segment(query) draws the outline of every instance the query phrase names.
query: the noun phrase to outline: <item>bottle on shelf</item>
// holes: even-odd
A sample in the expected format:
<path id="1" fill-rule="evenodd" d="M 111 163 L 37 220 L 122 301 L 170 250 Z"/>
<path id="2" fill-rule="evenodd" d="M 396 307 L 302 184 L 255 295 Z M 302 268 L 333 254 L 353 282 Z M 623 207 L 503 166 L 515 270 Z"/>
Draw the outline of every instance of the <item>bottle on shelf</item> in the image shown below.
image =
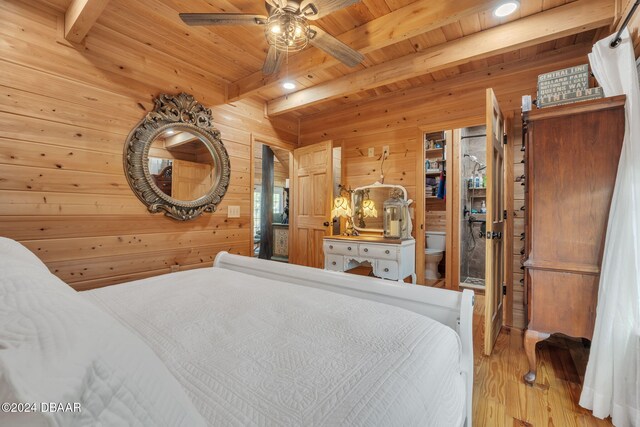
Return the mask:
<path id="1" fill-rule="evenodd" d="M 486 188 L 487 178 L 486 174 L 483 174 L 482 177 L 482 187 L 485 188 Z"/>
<path id="2" fill-rule="evenodd" d="M 474 180 L 474 187 L 479 189 L 481 184 L 480 177 L 476 172 Z"/>
<path id="3" fill-rule="evenodd" d="M 480 212 L 482 213 L 486 213 L 487 209 L 486 208 L 486 204 L 484 200 L 483 200 L 481 204 Z"/>

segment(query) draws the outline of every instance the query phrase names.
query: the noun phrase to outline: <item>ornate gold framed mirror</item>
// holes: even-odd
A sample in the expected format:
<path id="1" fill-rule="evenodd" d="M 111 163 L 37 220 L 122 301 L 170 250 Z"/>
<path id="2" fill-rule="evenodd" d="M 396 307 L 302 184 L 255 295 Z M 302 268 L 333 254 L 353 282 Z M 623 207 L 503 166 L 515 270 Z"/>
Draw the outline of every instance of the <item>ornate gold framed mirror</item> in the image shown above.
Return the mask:
<path id="1" fill-rule="evenodd" d="M 126 141 L 124 152 L 124 166 L 127 180 L 137 196 L 148 208 L 151 213 L 163 212 L 169 217 L 179 220 L 187 220 L 195 218 L 205 212 L 213 212 L 224 196 L 229 185 L 230 175 L 230 162 L 228 154 L 220 137 L 220 133 L 213 125 L 211 111 L 199 103 L 189 94 L 182 93 L 177 95 L 161 94 L 155 101 L 155 108 L 145 116 L 131 132 Z"/>

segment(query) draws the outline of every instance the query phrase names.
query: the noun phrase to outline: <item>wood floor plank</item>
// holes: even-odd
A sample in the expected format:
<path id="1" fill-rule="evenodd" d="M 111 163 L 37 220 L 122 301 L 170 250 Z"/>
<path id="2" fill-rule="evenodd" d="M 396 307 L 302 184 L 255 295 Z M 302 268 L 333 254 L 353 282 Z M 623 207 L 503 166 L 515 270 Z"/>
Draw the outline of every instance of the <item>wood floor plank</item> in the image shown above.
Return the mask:
<path id="1" fill-rule="evenodd" d="M 474 335 L 474 368 L 473 425 L 478 426 L 505 427 L 612 427 L 610 419 L 602 420 L 593 417 L 589 411 L 579 406 L 581 386 L 588 357 L 589 347 L 579 340 L 555 336 L 538 346 L 538 376 L 533 387 L 526 385 L 522 378 L 529 367 L 522 343 L 522 331 L 502 328 L 491 357 L 482 355 L 482 348 L 484 328 L 484 301 L 482 296 L 476 296 L 473 331 Z"/>

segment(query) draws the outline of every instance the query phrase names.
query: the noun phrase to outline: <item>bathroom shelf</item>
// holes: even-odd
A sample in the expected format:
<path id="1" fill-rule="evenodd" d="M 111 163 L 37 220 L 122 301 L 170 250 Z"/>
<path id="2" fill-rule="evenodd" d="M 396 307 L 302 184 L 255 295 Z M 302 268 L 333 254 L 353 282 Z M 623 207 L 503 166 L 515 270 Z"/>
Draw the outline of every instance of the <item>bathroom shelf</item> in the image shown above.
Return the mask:
<path id="1" fill-rule="evenodd" d="M 431 176 L 435 176 L 440 175 L 441 171 L 439 170 L 427 170 L 425 173 L 425 175 Z"/>
<path id="2" fill-rule="evenodd" d="M 444 148 L 436 148 L 432 149 L 425 149 L 425 156 L 428 158 L 433 155 L 442 155 L 443 153 Z"/>

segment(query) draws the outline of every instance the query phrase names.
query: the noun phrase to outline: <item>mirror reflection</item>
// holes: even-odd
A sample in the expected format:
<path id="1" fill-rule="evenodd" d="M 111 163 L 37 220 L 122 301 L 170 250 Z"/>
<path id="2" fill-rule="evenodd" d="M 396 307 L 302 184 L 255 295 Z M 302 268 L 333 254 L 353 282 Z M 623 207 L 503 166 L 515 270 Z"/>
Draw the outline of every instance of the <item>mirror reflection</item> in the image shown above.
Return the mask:
<path id="1" fill-rule="evenodd" d="M 383 226 L 382 208 L 385 200 L 389 198 L 390 188 L 386 187 L 375 188 L 369 186 L 368 188 L 356 189 L 352 195 L 354 215 L 354 225 L 356 229 L 372 229 L 381 230 Z"/>
<path id="2" fill-rule="evenodd" d="M 170 129 L 157 136 L 153 141 L 149 149 L 148 160 L 149 171 L 156 185 L 162 192 L 176 200 L 185 201 L 194 201 L 208 194 L 215 184 L 215 163 L 211 152 L 199 136 L 187 130 Z"/>
<path id="3" fill-rule="evenodd" d="M 402 199 L 407 200 L 407 193 L 405 188 L 401 185 L 385 184 L 376 183 L 371 185 L 357 188 L 351 192 L 351 208 L 353 212 L 353 226 L 357 231 L 370 232 L 383 232 L 384 224 L 383 216 L 384 210 L 384 202 L 390 198 L 392 194 L 398 193 Z"/>

